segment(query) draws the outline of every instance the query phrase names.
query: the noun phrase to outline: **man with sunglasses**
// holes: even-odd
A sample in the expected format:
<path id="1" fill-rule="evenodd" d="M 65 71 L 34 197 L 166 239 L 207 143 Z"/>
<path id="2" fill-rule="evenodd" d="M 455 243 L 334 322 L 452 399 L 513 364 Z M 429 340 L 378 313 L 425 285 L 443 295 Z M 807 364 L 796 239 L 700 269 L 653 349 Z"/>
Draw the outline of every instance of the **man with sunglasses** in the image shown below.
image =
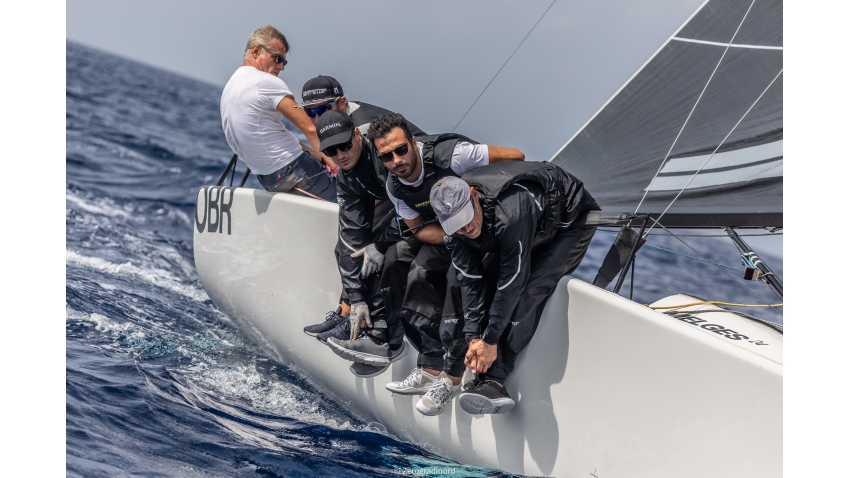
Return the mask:
<path id="1" fill-rule="evenodd" d="M 302 88 L 302 103 L 297 106 L 302 108 L 315 125 L 324 112 L 332 110 L 346 113 L 362 135 L 366 135 L 371 121 L 381 115 L 391 112 L 383 108 L 363 102 L 349 101 L 344 94 L 342 86 L 334 77 L 320 75 L 307 81 Z M 423 136 L 427 133 L 408 121 L 408 127 L 415 136 Z"/>
<path id="2" fill-rule="evenodd" d="M 295 191 L 336 203 L 336 186 L 334 178 L 323 166 L 322 161 L 335 168 L 335 163 L 319 153 L 319 142 L 314 125 L 304 111 L 298 108 L 289 87 L 278 77 L 287 63 L 286 56 L 290 48 L 285 36 L 271 25 L 256 29 L 250 36 L 244 53 L 243 64 L 230 78 L 223 90 L 220 109 L 225 137 L 231 149 L 257 176 L 261 185 L 268 191 L 287 192 Z M 304 133 L 312 147 L 301 144 L 297 138 L 281 121 L 284 116 Z"/>
<path id="3" fill-rule="evenodd" d="M 383 234 L 392 219 L 392 205 L 387 199 L 385 184 L 387 173 L 372 144 L 360 131 L 346 113 L 330 109 L 321 116 L 316 124 L 322 152 L 335 160 L 340 169 L 337 177 L 339 212 L 339 238 L 335 252 L 343 285 L 343 295 L 339 309 L 328 314 L 324 322 L 306 327 L 305 333 L 315 336 L 324 343 L 333 338 L 345 341 L 360 336 L 361 322 L 365 328 L 363 336 L 368 336 L 378 344 L 388 344 L 387 312 L 383 302 L 377 263 L 364 258 L 365 248 L 381 238 L 388 242 L 379 246 L 385 250 L 396 238 Z M 400 341 L 386 347 L 388 362 L 377 365 L 356 361 L 349 369 L 357 376 L 365 378 L 377 376 L 388 368 L 389 362 L 400 359 L 404 352 L 404 342 Z M 346 302 L 350 304 L 349 311 L 342 310 Z"/>
<path id="4" fill-rule="evenodd" d="M 470 414 L 498 414 L 508 412 L 515 404 L 504 386 L 518 355 L 529 343 L 537 328 L 545 303 L 563 276 L 573 272 L 584 257 L 596 228 L 584 226 L 588 212 L 600 208 L 579 179 L 547 161 L 493 165 L 471 171 L 459 178 L 447 177 L 437 182 L 430 192 L 430 200 L 445 233 L 455 274 L 449 280 L 449 292 L 443 309 L 443 324 L 455 324 L 452 330 L 442 329 L 447 355 L 464 361 L 477 378 L 464 385 L 459 400 L 461 407 Z"/>
<path id="5" fill-rule="evenodd" d="M 450 254 L 444 243 L 444 233 L 430 204 L 429 193 L 436 181 L 448 176 L 459 176 L 478 167 L 505 161 L 524 161 L 524 154 L 517 149 L 479 144 L 464 136 L 454 133 L 416 137 L 411 133 L 403 116 L 390 112 L 372 121 L 368 135 L 375 146 L 378 156 L 389 171 L 386 186 L 387 195 L 406 226 L 403 232 L 400 222 L 387 230 L 387 235 L 407 233 L 405 238 L 386 248 L 384 239 L 366 247 L 365 257 L 383 265 L 381 284 L 388 313 L 390 337 L 390 346 L 402 340 L 404 334 L 419 353 L 417 366 L 405 380 L 390 383 L 385 387 L 392 392 L 403 394 L 427 394 L 417 404 L 417 410 L 426 415 L 437 415 L 459 390 L 464 367 L 462 359 L 454 362 L 443 359 L 446 355 L 440 335 L 441 313 L 445 298 L 448 270 L 451 263 Z M 329 339 L 328 343 L 342 357 L 357 361 L 364 359 L 387 362 L 380 354 L 370 352 L 377 347 L 366 341 Z M 433 393 L 428 390 L 441 383 L 443 388 Z"/>

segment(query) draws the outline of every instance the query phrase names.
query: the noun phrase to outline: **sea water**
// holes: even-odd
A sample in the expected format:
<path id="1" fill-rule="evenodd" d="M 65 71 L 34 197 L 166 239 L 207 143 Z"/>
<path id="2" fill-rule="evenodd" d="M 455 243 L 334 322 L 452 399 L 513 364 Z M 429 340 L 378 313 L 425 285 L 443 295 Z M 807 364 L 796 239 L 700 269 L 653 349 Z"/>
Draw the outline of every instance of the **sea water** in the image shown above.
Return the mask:
<path id="1" fill-rule="evenodd" d="M 335 402 L 296 373 L 264 356 L 209 299 L 199 284 L 193 261 L 192 234 L 195 197 L 199 186 L 215 182 L 232 154 L 223 137 L 219 113 L 220 88 L 68 42 L 66 46 L 66 474 L 87 477 L 125 475 L 162 476 L 396 476 L 400 475 L 509 476 L 500 472 L 469 467 L 432 454 L 419 444 L 400 441 L 344 403 Z M 683 238 L 708 259 L 729 269 L 681 255 L 699 256 L 673 238 L 652 235 L 649 244 L 676 252 L 645 247 L 638 258 L 634 291 L 636 301 L 648 302 L 679 291 L 709 299 L 752 303 L 758 300 L 720 271 L 724 270 L 740 282 L 740 258 L 729 239 Z M 607 230 L 598 232 L 576 277 L 591 281 L 614 237 Z M 771 302 L 776 299 L 762 283 L 745 283 L 755 294 Z M 781 314 L 768 310 L 755 314 L 781 324 Z M 765 257 L 781 277 L 781 257 Z M 260 187 L 252 177 L 246 187 Z M 628 294 L 629 280 L 621 292 Z"/>

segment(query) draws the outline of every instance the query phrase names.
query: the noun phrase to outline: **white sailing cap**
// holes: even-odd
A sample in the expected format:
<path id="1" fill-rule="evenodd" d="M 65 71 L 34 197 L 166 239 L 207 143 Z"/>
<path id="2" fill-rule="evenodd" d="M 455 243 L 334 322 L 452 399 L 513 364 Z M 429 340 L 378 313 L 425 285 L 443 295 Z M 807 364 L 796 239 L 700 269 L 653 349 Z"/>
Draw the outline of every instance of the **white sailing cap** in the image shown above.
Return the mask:
<path id="1" fill-rule="evenodd" d="M 449 236 L 469 224 L 474 217 L 474 210 L 470 195 L 470 186 L 460 178 L 449 176 L 438 181 L 432 188 L 430 192 L 430 202 L 445 233 Z"/>

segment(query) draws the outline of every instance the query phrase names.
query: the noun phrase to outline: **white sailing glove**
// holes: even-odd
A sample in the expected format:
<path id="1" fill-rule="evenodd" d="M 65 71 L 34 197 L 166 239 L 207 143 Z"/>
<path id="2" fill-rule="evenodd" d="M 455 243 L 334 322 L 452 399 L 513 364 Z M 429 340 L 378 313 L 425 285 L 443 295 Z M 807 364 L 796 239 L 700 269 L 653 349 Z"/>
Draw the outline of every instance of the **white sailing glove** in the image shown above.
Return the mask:
<path id="1" fill-rule="evenodd" d="M 351 304 L 351 310 L 348 317 L 350 324 L 350 331 L 351 329 L 350 339 L 355 339 L 359 334 L 361 321 L 365 321 L 368 327 L 372 326 L 369 309 L 365 302 L 356 302 Z"/>
<path id="2" fill-rule="evenodd" d="M 369 244 L 364 248 L 350 255 L 354 258 L 362 256 L 364 258 L 361 270 L 361 278 L 366 278 L 382 269 L 384 261 L 384 254 L 380 253 L 374 245 L 375 244 Z"/>

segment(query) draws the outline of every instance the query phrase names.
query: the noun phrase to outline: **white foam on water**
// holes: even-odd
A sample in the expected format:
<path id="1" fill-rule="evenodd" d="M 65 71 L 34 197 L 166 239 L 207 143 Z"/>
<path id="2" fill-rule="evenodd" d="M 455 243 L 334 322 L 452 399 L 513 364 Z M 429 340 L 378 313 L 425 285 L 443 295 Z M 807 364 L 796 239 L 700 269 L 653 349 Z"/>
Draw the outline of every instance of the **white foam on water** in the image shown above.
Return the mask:
<path id="1" fill-rule="evenodd" d="M 85 256 L 74 251 L 66 250 L 66 264 L 74 264 L 111 274 L 135 277 L 149 283 L 182 295 L 198 302 L 203 302 L 209 299 L 203 289 L 195 285 L 185 284 L 171 273 L 161 269 L 145 269 L 135 266 L 131 263 L 116 264 L 100 258 Z"/>
<path id="2" fill-rule="evenodd" d="M 268 379 L 259 373 L 254 366 L 236 364 L 227 366 L 198 366 L 191 370 L 187 369 L 190 373 L 187 379 L 206 391 L 220 396 L 219 398 L 240 403 L 250 403 L 253 409 L 272 415 L 290 418 L 303 422 L 316 424 L 342 430 L 358 430 L 347 420 L 331 416 L 332 412 L 322 407 L 324 399 L 293 384 Z M 256 422 L 258 417 L 246 417 L 245 418 Z M 229 413 L 239 413 L 228 409 Z"/>
<path id="3" fill-rule="evenodd" d="M 71 203 L 78 208 L 88 212 L 115 217 L 130 217 L 130 211 L 125 207 L 123 208 L 115 204 L 114 201 L 108 198 L 102 198 L 90 202 L 73 194 L 71 191 L 66 190 L 66 201 Z"/>

